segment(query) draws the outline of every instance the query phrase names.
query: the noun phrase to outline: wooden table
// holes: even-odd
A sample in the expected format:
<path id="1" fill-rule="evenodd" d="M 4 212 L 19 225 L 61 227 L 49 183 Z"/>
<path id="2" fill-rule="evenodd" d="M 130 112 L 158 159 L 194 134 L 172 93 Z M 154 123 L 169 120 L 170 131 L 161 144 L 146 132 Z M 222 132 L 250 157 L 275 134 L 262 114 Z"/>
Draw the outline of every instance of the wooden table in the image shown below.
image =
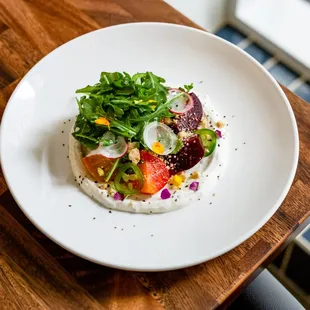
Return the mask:
<path id="1" fill-rule="evenodd" d="M 143 273 L 119 271 L 94 264 L 80 258 L 64 250 L 48 239 L 33 226 L 20 210 L 13 199 L 0 172 L 0 309 L 7 309 L 144 309 L 213 309 L 219 306 L 225 307 L 258 272 L 261 266 L 266 266 L 271 260 L 297 232 L 310 214 L 310 106 L 289 91 L 283 88 L 294 110 L 299 127 L 300 141 L 300 160 L 294 183 L 284 203 L 268 223 L 253 236 L 237 248 L 222 256 L 198 266 L 177 271 L 160 273 Z M 77 36 L 99 28 L 121 23 L 144 21 L 154 21 L 175 23 L 199 27 L 160 0 L 0 0 L 0 117 L 13 90 L 25 73 L 45 55 L 60 45 Z"/>

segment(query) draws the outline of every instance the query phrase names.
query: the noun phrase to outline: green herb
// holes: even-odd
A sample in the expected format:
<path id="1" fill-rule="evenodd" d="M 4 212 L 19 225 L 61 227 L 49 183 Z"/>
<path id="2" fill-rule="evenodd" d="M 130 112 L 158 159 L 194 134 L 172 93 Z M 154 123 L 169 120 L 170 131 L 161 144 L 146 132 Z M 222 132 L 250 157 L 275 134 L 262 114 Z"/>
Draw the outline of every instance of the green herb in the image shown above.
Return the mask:
<path id="1" fill-rule="evenodd" d="M 156 121 L 160 122 L 163 118 L 171 118 L 176 116 L 169 111 L 173 101 L 177 99 L 177 96 L 171 100 L 167 101 L 168 88 L 163 84 L 165 80 L 151 72 L 137 73 L 132 76 L 125 72 L 102 72 L 98 83 L 93 86 L 89 85 L 76 91 L 77 94 L 84 94 L 77 99 L 77 103 L 79 108 L 79 114 L 76 120 L 73 135 L 80 143 L 89 149 L 93 149 L 97 147 L 100 142 L 104 146 L 111 145 L 114 140 L 102 137 L 107 132 L 111 132 L 117 136 L 122 136 L 133 142 L 140 142 L 142 147 L 145 147 L 142 137 L 145 126 L 152 121 Z M 96 123 L 97 118 L 104 118 L 108 121 L 107 125 Z M 193 84 L 183 86 L 188 91 L 193 88 Z"/>
<path id="2" fill-rule="evenodd" d="M 179 89 L 188 93 L 191 91 L 189 90 L 192 90 L 194 86 L 193 87 L 193 83 L 186 85 L 184 85 L 184 88 L 180 87 L 179 88 Z"/>
<path id="3" fill-rule="evenodd" d="M 177 141 L 176 145 L 174 149 L 171 153 L 172 154 L 176 154 L 180 151 L 184 144 L 183 143 L 181 140 L 177 140 Z"/>
<path id="4" fill-rule="evenodd" d="M 108 182 L 113 174 L 115 170 L 118 166 L 120 159 L 121 158 L 118 158 L 113 165 L 109 171 L 108 171 L 105 181 Z"/>

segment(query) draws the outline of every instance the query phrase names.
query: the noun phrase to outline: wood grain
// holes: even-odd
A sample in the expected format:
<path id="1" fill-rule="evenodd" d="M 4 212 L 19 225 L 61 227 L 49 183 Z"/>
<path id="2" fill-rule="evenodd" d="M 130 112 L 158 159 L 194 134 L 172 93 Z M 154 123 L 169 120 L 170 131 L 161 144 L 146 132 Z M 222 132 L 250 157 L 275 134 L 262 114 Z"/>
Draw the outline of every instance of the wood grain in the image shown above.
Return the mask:
<path id="1" fill-rule="evenodd" d="M 310 133 L 310 106 L 283 87 L 292 106 L 297 120 L 300 138 L 300 155 L 298 168 L 293 185 L 283 204 L 267 224 L 241 245 L 229 252 L 209 262 L 190 268 L 171 272 L 153 273 L 137 273 L 121 271 L 97 265 L 82 259 L 66 251 L 44 236 L 22 213 L 9 192 L 0 169 L 0 309 L 176 309 L 212 309 L 226 306 L 259 271 L 261 266 L 266 266 L 270 261 L 296 234 L 305 224 L 310 214 Z M 0 0 L 0 120 L 9 97 L 26 72 L 45 55 L 60 45 L 75 37 L 98 28 L 123 23 L 145 21 L 155 21 L 175 23 L 199 27 L 163 2 L 157 0 Z"/>

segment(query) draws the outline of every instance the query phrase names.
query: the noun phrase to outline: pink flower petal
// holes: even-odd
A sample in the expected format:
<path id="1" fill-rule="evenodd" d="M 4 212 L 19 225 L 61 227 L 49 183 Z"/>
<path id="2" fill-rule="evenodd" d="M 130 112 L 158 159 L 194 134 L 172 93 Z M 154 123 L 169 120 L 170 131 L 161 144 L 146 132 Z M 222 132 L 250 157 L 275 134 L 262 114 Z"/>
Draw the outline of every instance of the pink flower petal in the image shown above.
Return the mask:
<path id="1" fill-rule="evenodd" d="M 168 189 L 163 189 L 161 193 L 161 199 L 166 199 L 170 198 L 171 194 Z"/>
<path id="2" fill-rule="evenodd" d="M 222 138 L 222 134 L 220 130 L 215 130 L 215 132 L 218 138 Z"/>
<path id="3" fill-rule="evenodd" d="M 118 192 L 114 194 L 114 200 L 120 200 L 120 201 L 124 200 L 124 195 Z"/>
<path id="4" fill-rule="evenodd" d="M 199 186 L 199 182 L 195 182 L 197 181 L 193 182 L 189 185 L 189 189 L 195 191 L 197 191 Z"/>

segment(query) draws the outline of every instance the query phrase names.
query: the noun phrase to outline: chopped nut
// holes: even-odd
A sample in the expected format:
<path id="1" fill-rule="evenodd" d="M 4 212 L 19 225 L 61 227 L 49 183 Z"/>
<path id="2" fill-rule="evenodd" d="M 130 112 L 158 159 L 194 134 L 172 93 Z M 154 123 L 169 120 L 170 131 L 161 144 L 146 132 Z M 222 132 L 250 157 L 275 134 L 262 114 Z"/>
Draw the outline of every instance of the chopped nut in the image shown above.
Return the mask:
<path id="1" fill-rule="evenodd" d="M 138 163 L 140 160 L 140 154 L 139 149 L 135 148 L 131 150 L 130 149 L 128 156 L 131 161 L 135 164 L 139 164 Z"/>
<path id="2" fill-rule="evenodd" d="M 117 191 L 113 188 L 110 186 L 107 190 L 110 196 L 114 196 L 114 195 Z"/>
<path id="3" fill-rule="evenodd" d="M 216 125 L 218 128 L 222 128 L 225 127 L 225 123 L 221 122 L 222 121 L 218 121 L 217 123 L 216 121 Z"/>
<path id="4" fill-rule="evenodd" d="M 173 122 L 171 118 L 166 118 L 168 117 L 162 119 L 163 123 L 167 125 L 171 125 Z"/>
<path id="5" fill-rule="evenodd" d="M 205 115 L 204 115 L 199 125 L 201 125 L 198 127 L 203 128 L 207 128 L 208 126 L 208 121 Z"/>
<path id="6" fill-rule="evenodd" d="M 135 142 L 129 142 L 128 145 L 128 151 L 133 150 L 131 149 L 137 148 L 137 143 Z"/>
<path id="7" fill-rule="evenodd" d="M 102 184 L 104 185 L 99 186 L 100 190 L 101 188 L 102 190 L 107 188 L 108 186 L 108 184 L 106 183 Z"/>
<path id="8" fill-rule="evenodd" d="M 198 179 L 199 177 L 199 172 L 195 171 L 196 172 L 191 173 L 191 178 L 194 179 Z"/>
<path id="9" fill-rule="evenodd" d="M 186 137 L 187 135 L 187 133 L 183 131 L 181 131 L 178 133 L 178 137 L 181 139 Z"/>

